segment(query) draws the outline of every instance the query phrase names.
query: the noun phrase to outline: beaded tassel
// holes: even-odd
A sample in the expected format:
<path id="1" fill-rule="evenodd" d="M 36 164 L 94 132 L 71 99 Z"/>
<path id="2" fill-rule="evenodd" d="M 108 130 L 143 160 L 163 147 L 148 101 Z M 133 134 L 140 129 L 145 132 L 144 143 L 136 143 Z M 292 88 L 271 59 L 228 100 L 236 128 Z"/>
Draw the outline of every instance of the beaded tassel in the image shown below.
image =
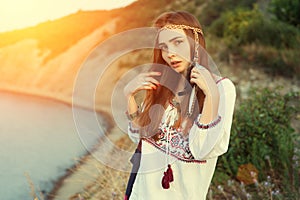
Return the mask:
<path id="1" fill-rule="evenodd" d="M 163 119 L 168 125 L 168 127 L 172 127 L 178 119 L 178 115 L 177 110 L 175 107 L 170 106 L 166 109 L 165 113 L 165 117 Z M 170 187 L 170 182 L 172 182 L 174 181 L 173 172 L 170 164 L 168 164 L 168 168 L 164 173 L 161 183 L 163 188 L 165 189 L 169 189 Z M 167 137 L 168 144 L 169 146 L 169 130 L 168 132 L 168 139 Z M 169 151 L 168 149 L 167 152 L 167 156 L 169 156 Z M 169 147 L 167 148 L 169 149 Z"/>
<path id="2" fill-rule="evenodd" d="M 171 184 L 169 183 L 174 181 L 173 175 L 173 172 L 171 168 L 171 166 L 172 165 L 168 164 L 168 168 L 166 172 L 164 172 L 164 175 L 162 179 L 162 187 L 165 189 L 169 189 L 170 185 Z"/>

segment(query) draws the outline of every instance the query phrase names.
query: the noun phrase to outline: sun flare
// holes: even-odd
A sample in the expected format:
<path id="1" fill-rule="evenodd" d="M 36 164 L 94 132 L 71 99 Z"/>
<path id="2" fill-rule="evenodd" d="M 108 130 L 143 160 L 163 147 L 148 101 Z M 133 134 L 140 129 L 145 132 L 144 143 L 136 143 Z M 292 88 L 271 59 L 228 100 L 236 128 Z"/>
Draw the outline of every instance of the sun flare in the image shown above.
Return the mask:
<path id="1" fill-rule="evenodd" d="M 24 0 L 18 2 L 10 0 L 0 0 L 1 4 L 0 11 L 0 32 L 2 32 L 19 29 L 35 25 L 42 22 L 59 18 L 78 11 L 79 10 L 107 10 L 115 8 L 122 7 L 128 5 L 136 0 L 91 0 L 87 1 L 83 0 Z"/>

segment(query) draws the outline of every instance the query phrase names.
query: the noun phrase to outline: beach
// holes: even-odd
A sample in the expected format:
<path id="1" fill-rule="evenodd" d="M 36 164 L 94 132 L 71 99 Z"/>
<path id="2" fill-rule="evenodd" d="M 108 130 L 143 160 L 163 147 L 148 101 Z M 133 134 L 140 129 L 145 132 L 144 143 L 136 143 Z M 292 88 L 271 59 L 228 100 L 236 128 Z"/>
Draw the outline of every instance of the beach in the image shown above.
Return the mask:
<path id="1" fill-rule="evenodd" d="M 104 164 L 92 155 L 97 152 L 102 151 L 101 147 L 95 149 L 93 153 L 85 156 L 81 158 L 79 163 L 75 166 L 69 170 L 67 174 L 57 181 L 55 186 L 51 193 L 49 194 L 48 198 L 52 200 L 80 199 L 80 197 L 88 196 L 93 199 L 108 199 L 114 196 L 116 200 L 122 198 L 121 194 L 125 192 L 125 187 L 126 183 L 121 181 L 127 180 L 128 172 L 116 170 Z M 109 137 L 112 142 L 116 142 L 116 144 L 130 141 L 120 135 L 118 129 L 114 128 L 110 130 Z M 130 169 L 129 162 L 125 163 L 120 162 L 118 155 L 116 155 L 112 149 L 105 151 L 106 155 L 111 158 L 113 162 L 118 162 L 124 165 L 124 170 Z M 115 184 L 107 184 L 112 181 Z"/>

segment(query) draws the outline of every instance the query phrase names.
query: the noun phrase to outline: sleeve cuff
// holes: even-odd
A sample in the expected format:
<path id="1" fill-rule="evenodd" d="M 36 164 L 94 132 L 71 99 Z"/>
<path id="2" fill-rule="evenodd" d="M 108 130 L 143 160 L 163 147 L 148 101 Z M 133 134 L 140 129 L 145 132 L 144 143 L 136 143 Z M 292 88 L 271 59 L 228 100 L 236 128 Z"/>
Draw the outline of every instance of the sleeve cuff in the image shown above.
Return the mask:
<path id="1" fill-rule="evenodd" d="M 211 122 L 207 124 L 200 123 L 199 120 L 201 116 L 201 114 L 199 114 L 195 121 L 195 123 L 199 129 L 208 129 L 214 127 L 221 122 L 221 117 L 219 114 L 218 117 L 216 119 Z"/>
<path id="2" fill-rule="evenodd" d="M 133 126 L 131 120 L 129 123 L 129 131 L 132 133 L 139 133 L 139 129 L 134 127 Z"/>

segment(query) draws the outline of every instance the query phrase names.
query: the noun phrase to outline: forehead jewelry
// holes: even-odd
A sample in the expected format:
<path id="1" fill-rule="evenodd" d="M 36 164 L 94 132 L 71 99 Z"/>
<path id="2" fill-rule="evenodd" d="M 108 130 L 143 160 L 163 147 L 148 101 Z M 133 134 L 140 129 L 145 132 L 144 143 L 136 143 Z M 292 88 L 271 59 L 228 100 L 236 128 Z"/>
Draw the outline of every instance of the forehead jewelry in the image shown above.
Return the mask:
<path id="1" fill-rule="evenodd" d="M 187 29 L 192 30 L 194 34 L 195 48 L 193 61 L 192 66 L 194 66 L 200 69 L 204 68 L 204 67 L 198 64 L 198 60 L 199 56 L 198 49 L 200 45 L 199 44 L 199 40 L 198 33 L 200 33 L 203 37 L 203 31 L 199 28 L 194 27 L 186 25 L 184 25 L 168 24 L 161 28 L 161 30 L 168 29 Z M 187 116 L 191 116 L 193 112 L 196 100 L 196 87 L 194 84 L 190 98 L 189 103 L 188 109 Z"/>

